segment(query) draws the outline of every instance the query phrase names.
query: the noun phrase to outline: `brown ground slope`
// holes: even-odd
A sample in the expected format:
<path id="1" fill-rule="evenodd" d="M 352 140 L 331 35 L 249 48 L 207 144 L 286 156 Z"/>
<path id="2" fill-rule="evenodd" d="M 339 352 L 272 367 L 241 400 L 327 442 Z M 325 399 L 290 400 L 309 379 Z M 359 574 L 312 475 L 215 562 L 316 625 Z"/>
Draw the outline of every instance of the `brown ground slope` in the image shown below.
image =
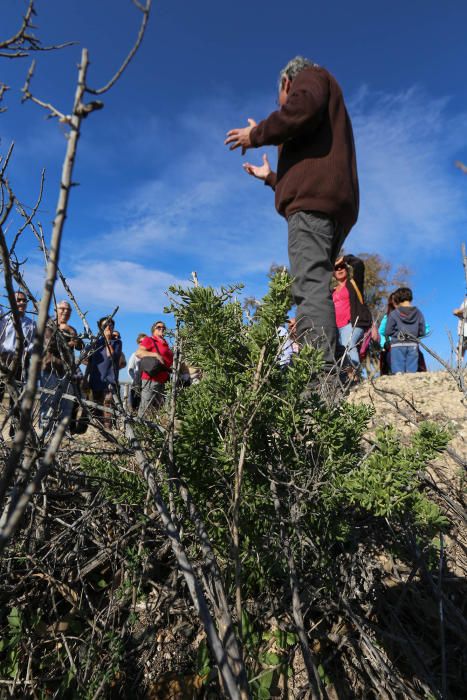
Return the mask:
<path id="1" fill-rule="evenodd" d="M 428 471 L 428 479 L 434 482 L 441 505 L 460 524 L 457 534 L 465 545 L 467 537 L 461 526 L 465 494 L 467 457 L 467 397 L 461 392 L 452 375 L 445 371 L 411 374 L 400 374 L 380 377 L 372 381 L 366 381 L 357 386 L 348 399 L 354 402 L 362 402 L 373 406 L 375 412 L 370 424 L 369 438 L 378 426 L 391 425 L 395 426 L 401 435 L 401 441 L 408 440 L 416 429 L 420 422 L 428 420 L 450 429 L 452 436 L 447 451 L 434 461 Z M 450 548 L 451 566 L 458 570 L 460 553 L 458 547 Z M 460 517 L 456 518 L 456 510 Z"/>

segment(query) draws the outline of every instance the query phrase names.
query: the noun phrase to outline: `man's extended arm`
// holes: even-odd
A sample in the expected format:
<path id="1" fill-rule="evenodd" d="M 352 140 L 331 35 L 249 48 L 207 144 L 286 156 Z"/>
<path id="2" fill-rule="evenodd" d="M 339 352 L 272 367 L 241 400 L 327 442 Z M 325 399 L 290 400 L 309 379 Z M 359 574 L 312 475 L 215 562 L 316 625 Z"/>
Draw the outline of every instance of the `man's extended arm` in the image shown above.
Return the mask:
<path id="1" fill-rule="evenodd" d="M 279 145 L 291 138 L 299 136 L 303 130 L 311 131 L 321 122 L 329 103 L 329 83 L 323 76 L 312 70 L 305 70 L 298 74 L 294 80 L 286 102 L 280 109 L 272 113 L 264 120 L 252 128 L 250 135 L 250 140 L 252 147 L 258 147 L 266 145 Z"/>
<path id="2" fill-rule="evenodd" d="M 305 70 L 294 79 L 291 90 L 284 105 L 278 110 L 272 113 L 264 120 L 257 124 L 252 119 L 248 119 L 249 126 L 230 130 L 224 143 L 230 146 L 230 151 L 241 147 L 243 155 L 248 148 L 266 145 L 279 145 L 291 138 L 299 136 L 305 130 L 310 133 L 320 123 L 327 109 L 329 101 L 329 84 L 325 77 L 310 70 Z"/>
<path id="3" fill-rule="evenodd" d="M 256 166 L 250 163 L 244 163 L 243 167 L 246 172 L 254 177 L 263 181 L 274 189 L 276 184 L 277 176 L 275 172 L 271 168 L 267 155 L 263 154 L 262 158 L 264 163 L 260 166 Z"/>

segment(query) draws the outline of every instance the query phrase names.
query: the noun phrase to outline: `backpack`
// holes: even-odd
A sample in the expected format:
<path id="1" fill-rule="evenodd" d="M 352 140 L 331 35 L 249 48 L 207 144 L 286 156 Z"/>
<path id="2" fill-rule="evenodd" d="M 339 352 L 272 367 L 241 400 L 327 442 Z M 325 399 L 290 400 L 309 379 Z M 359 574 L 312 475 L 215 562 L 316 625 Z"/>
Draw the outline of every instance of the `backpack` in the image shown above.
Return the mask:
<path id="1" fill-rule="evenodd" d="M 163 371 L 169 372 L 170 370 L 165 364 L 155 357 L 146 356 L 146 357 L 141 358 L 139 368 L 140 366 L 140 373 L 144 372 L 150 376 L 151 378 L 155 379 L 160 372 Z M 158 348 L 157 343 L 154 338 L 151 338 L 153 345 L 153 351 L 159 352 Z"/>
<path id="2" fill-rule="evenodd" d="M 146 356 L 140 360 L 140 368 L 141 372 L 145 372 L 147 374 L 152 378 L 156 378 L 158 374 L 162 371 L 169 371 L 165 364 L 161 362 L 158 358 Z"/>

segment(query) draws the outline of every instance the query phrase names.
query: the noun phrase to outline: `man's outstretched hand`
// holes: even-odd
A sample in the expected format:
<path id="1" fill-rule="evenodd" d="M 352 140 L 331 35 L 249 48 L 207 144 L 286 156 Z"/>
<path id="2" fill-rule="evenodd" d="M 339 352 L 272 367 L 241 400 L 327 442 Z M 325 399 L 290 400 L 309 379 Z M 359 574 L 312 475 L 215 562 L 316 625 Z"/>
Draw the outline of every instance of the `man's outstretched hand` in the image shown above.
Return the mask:
<path id="1" fill-rule="evenodd" d="M 256 166 L 252 164 L 248 163 L 244 163 L 243 167 L 247 173 L 260 180 L 265 181 L 268 176 L 272 171 L 267 155 L 264 153 L 262 157 L 263 163 L 261 166 Z"/>
<path id="2" fill-rule="evenodd" d="M 249 126 L 244 128 L 234 129 L 227 132 L 227 137 L 224 143 L 226 145 L 230 144 L 230 151 L 240 147 L 242 148 L 242 155 L 245 153 L 247 149 L 252 147 L 250 136 L 251 130 L 256 126 L 256 122 L 252 119 L 248 119 Z"/>

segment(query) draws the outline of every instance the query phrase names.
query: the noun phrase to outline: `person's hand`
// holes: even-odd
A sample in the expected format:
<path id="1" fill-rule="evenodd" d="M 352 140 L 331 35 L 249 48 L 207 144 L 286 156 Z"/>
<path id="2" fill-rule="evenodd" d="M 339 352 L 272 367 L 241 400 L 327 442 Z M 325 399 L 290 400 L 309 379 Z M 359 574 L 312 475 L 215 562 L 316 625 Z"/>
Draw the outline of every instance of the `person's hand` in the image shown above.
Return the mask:
<path id="1" fill-rule="evenodd" d="M 264 181 L 266 180 L 268 176 L 272 171 L 267 155 L 264 153 L 262 157 L 263 163 L 261 166 L 256 166 L 247 162 L 242 165 L 246 172 L 254 177 Z"/>
<path id="2" fill-rule="evenodd" d="M 240 147 L 242 148 L 242 154 L 243 156 L 247 149 L 252 147 L 250 136 L 251 130 L 256 126 L 256 122 L 252 119 L 248 119 L 249 126 L 244 128 L 234 129 L 227 132 L 227 137 L 224 143 L 226 145 L 231 144 L 229 150 L 233 150 Z"/>

